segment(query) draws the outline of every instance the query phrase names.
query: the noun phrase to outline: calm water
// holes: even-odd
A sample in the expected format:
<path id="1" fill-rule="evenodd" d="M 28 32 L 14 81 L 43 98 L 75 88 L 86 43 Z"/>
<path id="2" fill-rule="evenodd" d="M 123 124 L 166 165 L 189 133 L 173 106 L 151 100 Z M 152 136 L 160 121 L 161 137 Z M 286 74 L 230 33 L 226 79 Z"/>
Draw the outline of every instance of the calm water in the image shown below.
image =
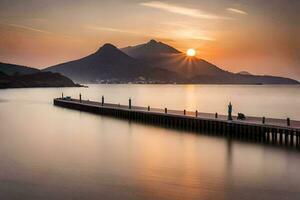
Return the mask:
<path id="1" fill-rule="evenodd" d="M 107 101 L 126 104 L 129 96 L 133 99 L 133 103 L 139 105 L 148 105 L 173 109 L 196 109 L 206 112 L 214 112 L 225 113 L 227 102 L 233 101 L 234 111 L 257 116 L 289 117 L 300 120 L 300 87 L 292 86 L 214 86 L 128 85 L 91 85 L 90 88 L 25 89 L 0 90 L 0 199 L 65 199 L 91 199 L 119 200 L 154 199 L 158 200 L 185 199 L 217 200 L 244 199 L 300 199 L 300 152 L 258 144 L 243 143 L 222 138 L 188 133 L 130 122 L 52 106 L 52 99 L 63 94 L 77 96 L 80 91 L 85 99 L 100 100 L 103 93 Z"/>

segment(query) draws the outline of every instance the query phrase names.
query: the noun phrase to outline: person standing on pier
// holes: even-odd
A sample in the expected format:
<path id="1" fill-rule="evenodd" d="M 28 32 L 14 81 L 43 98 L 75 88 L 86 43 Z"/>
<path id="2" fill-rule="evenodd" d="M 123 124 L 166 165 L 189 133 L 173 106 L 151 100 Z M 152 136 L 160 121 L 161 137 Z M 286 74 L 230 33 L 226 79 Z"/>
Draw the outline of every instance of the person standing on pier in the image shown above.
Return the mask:
<path id="1" fill-rule="evenodd" d="M 233 105 L 232 107 L 231 101 L 228 106 L 228 120 L 232 121 L 230 120 L 232 120 L 232 111 Z"/>

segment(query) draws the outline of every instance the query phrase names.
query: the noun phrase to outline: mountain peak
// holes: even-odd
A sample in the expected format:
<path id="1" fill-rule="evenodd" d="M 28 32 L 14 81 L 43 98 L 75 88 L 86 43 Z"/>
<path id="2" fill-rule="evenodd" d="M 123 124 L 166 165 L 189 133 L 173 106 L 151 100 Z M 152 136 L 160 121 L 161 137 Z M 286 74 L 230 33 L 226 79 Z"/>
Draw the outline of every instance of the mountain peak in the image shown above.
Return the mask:
<path id="1" fill-rule="evenodd" d="M 117 47 L 109 43 L 105 43 L 102 47 L 99 48 L 97 52 L 105 51 L 109 50 L 113 50 L 117 49 Z"/>
<path id="2" fill-rule="evenodd" d="M 123 53 L 123 52 L 120 51 L 117 47 L 112 44 L 108 43 L 105 44 L 96 51 L 95 54 L 100 55 L 119 55 Z"/>
<path id="3" fill-rule="evenodd" d="M 123 52 L 118 48 L 112 44 L 108 43 L 106 43 L 101 47 L 93 54 L 91 55 L 92 57 L 97 59 L 98 58 L 109 60 L 118 59 L 125 59 L 131 58 L 128 55 Z"/>
<path id="4" fill-rule="evenodd" d="M 158 42 L 156 40 L 152 39 L 147 43 L 150 44 L 157 44 Z"/>

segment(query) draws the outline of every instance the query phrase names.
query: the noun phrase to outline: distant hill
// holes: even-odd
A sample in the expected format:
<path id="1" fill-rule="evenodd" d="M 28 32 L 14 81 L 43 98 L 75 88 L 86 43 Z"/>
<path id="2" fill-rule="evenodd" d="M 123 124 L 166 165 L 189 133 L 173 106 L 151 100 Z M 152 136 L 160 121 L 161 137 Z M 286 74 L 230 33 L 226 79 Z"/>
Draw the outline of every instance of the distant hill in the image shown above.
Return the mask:
<path id="1" fill-rule="evenodd" d="M 1 72 L 0 73 L 0 88 L 18 88 L 39 87 L 77 87 L 81 85 L 79 85 L 74 83 L 73 81 L 66 77 L 62 75 L 57 73 L 47 72 L 40 72 L 31 74 L 21 75 L 16 75 L 10 76 Z"/>
<path id="2" fill-rule="evenodd" d="M 39 72 L 39 70 L 34 68 L 23 66 L 13 64 L 3 63 L 0 62 L 0 72 L 2 72 L 8 75 L 22 75 L 35 73 Z"/>
<path id="3" fill-rule="evenodd" d="M 0 71 L 0 81 L 3 80 L 8 77 L 8 75 Z"/>
<path id="4" fill-rule="evenodd" d="M 300 84 L 297 81 L 289 78 L 278 77 L 274 76 L 270 76 L 264 75 L 265 76 L 251 75 L 245 75 L 229 73 L 229 74 L 221 76 L 204 76 L 200 75 L 193 77 L 190 81 L 195 84 L 246 84 L 256 85 L 271 84 L 287 84 L 285 85 L 294 84 Z"/>
<path id="5" fill-rule="evenodd" d="M 35 87 L 76 87 L 81 85 L 79 85 L 74 83 L 73 81 L 66 77 L 62 75 L 57 73 L 47 72 L 41 72 L 40 70 L 33 68 L 11 64 L 4 63 L 0 63 L 0 88 L 12 88 Z"/>
<path id="6" fill-rule="evenodd" d="M 252 74 L 246 71 L 240 71 L 242 72 L 238 72 L 237 74 L 244 75 L 252 75 Z"/>
<path id="7" fill-rule="evenodd" d="M 129 56 L 111 44 L 106 44 L 99 49 L 99 50 L 92 54 L 83 58 L 54 66 L 44 69 L 44 71 L 58 72 L 73 79 L 74 80 L 84 82 L 103 82 L 116 83 L 139 82 L 143 83 L 148 82 L 160 83 L 182 81 L 181 77 L 175 73 L 167 70 L 149 66 L 148 63 L 135 59 Z"/>

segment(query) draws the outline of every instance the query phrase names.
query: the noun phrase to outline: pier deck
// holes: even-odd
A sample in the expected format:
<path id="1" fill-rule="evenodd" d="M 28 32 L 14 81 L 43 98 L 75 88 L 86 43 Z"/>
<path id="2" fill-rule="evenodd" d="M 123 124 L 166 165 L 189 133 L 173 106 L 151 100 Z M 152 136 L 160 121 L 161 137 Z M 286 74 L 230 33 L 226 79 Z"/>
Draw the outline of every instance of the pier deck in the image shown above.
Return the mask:
<path id="1" fill-rule="evenodd" d="M 181 128 L 197 131 L 205 131 L 223 135 L 228 135 L 240 138 L 247 138 L 261 141 L 296 146 L 300 146 L 300 121 L 290 120 L 290 127 L 287 123 L 287 120 L 282 119 L 266 118 L 264 125 L 262 122 L 262 117 L 246 117 L 246 120 L 237 120 L 237 116 L 234 116 L 232 121 L 228 121 L 226 115 L 220 115 L 216 118 L 215 114 L 198 112 L 196 117 L 196 111 L 185 111 L 187 112 L 176 110 L 167 110 L 166 114 L 165 109 L 155 108 L 151 108 L 148 111 L 148 107 L 134 106 L 125 105 L 106 103 L 84 100 L 60 98 L 56 98 L 53 105 L 84 111 L 100 114 L 107 115 L 155 124 L 176 128 Z"/>

